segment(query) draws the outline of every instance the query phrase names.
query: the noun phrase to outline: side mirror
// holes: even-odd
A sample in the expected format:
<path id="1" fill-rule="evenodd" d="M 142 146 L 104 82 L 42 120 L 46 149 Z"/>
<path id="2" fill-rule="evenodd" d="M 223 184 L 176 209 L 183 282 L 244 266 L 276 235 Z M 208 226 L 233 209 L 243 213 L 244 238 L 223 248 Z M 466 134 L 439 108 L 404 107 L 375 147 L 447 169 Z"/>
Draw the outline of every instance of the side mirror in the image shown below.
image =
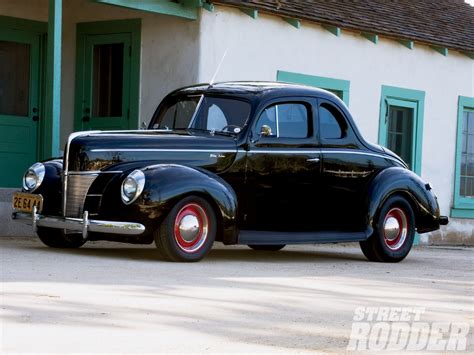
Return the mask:
<path id="1" fill-rule="evenodd" d="M 272 130 L 270 126 L 266 125 L 262 125 L 261 129 L 260 130 L 260 136 L 265 137 L 271 136 L 272 134 Z"/>

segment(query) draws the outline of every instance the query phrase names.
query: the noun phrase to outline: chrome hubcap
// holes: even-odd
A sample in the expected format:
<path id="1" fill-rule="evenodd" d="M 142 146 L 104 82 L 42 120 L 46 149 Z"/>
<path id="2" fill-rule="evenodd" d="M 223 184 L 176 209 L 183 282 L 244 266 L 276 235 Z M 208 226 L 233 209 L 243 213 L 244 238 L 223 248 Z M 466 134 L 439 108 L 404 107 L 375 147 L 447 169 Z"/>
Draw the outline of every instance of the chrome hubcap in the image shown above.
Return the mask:
<path id="1" fill-rule="evenodd" d="M 400 230 L 400 226 L 398 220 L 390 215 L 385 222 L 385 227 L 384 225 L 386 239 L 389 241 L 392 241 L 396 239 L 398 235 Z"/>
<path id="2" fill-rule="evenodd" d="M 394 251 L 399 250 L 404 244 L 406 240 L 408 233 L 408 220 L 405 213 L 402 209 L 398 208 L 392 208 L 387 214 L 384 221 L 384 241 L 386 246 L 390 249 Z"/>
<path id="3" fill-rule="evenodd" d="M 199 234 L 199 222 L 198 218 L 194 215 L 185 215 L 181 220 L 179 226 L 180 235 L 181 235 L 183 239 L 187 242 L 191 242 L 196 239 L 196 238 Z"/>
<path id="4" fill-rule="evenodd" d="M 209 220 L 205 210 L 199 205 L 195 203 L 189 203 L 182 208 L 178 213 L 175 220 L 174 229 L 174 237 L 179 248 L 186 253 L 193 253 L 199 250 L 206 242 L 209 230 Z"/>

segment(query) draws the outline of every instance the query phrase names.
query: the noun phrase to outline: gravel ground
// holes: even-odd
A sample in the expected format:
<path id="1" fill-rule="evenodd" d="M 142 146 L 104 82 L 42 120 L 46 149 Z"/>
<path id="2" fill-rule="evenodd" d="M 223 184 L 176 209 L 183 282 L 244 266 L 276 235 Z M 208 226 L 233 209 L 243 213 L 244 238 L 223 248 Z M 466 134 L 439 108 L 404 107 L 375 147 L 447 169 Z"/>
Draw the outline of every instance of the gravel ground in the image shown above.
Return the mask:
<path id="1" fill-rule="evenodd" d="M 469 248 L 415 248 L 406 260 L 398 264 L 371 263 L 366 261 L 357 245 L 344 244 L 338 245 L 290 246 L 279 252 L 256 252 L 243 246 L 229 247 L 217 245 L 204 261 L 192 264 L 170 263 L 158 260 L 153 246 L 135 246 L 101 242 L 89 243 L 79 250 L 55 250 L 44 247 L 36 238 L 0 238 L 1 268 L 1 325 L 0 352 L 263 352 L 269 353 L 318 351 L 341 352 L 347 349 L 355 308 L 360 307 L 424 307 L 423 322 L 469 322 L 471 330 L 467 340 L 467 351 L 473 351 L 472 326 L 474 322 L 473 271 L 474 250 Z"/>

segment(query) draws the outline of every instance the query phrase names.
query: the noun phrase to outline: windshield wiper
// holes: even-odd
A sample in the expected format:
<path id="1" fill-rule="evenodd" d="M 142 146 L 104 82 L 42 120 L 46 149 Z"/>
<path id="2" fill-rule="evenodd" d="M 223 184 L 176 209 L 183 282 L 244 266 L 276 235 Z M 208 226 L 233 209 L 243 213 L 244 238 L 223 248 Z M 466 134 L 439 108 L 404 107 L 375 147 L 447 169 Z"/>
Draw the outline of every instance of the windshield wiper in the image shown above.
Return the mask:
<path id="1" fill-rule="evenodd" d="M 209 131 L 213 134 L 221 135 L 226 136 L 230 136 L 234 137 L 235 135 L 235 133 L 223 131 Z"/>

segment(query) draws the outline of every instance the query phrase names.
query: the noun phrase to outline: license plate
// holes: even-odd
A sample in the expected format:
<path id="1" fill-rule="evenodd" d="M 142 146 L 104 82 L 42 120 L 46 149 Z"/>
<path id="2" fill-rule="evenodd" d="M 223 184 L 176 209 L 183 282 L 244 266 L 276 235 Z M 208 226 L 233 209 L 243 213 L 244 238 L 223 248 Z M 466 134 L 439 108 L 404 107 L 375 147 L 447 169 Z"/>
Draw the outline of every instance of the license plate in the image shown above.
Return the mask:
<path id="1" fill-rule="evenodd" d="M 43 205 L 43 198 L 41 195 L 29 194 L 25 193 L 15 192 L 13 195 L 12 207 L 17 211 L 33 213 L 33 207 L 36 205 L 37 213 L 41 212 Z"/>

